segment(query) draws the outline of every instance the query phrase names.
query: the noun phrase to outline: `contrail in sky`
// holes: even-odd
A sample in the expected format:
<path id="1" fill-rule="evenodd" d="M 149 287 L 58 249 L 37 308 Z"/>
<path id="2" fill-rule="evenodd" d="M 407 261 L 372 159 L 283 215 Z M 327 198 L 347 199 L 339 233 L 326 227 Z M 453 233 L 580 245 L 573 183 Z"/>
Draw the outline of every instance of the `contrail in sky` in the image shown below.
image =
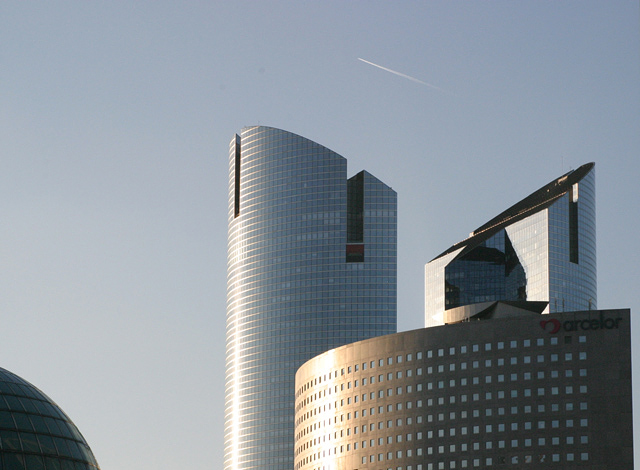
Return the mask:
<path id="1" fill-rule="evenodd" d="M 436 86 L 423 81 L 413 77 L 393 70 L 371 62 L 361 58 L 357 59 L 361 61 L 373 66 L 394 74 L 410 80 L 427 86 L 445 93 L 447 93 L 446 91 Z"/>

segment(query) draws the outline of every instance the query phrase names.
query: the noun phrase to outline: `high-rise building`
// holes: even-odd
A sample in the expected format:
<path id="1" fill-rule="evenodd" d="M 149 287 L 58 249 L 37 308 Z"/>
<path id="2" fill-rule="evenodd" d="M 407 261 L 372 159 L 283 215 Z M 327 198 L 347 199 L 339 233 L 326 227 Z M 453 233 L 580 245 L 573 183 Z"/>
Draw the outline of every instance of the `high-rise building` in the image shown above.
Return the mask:
<path id="1" fill-rule="evenodd" d="M 7 470 L 55 469 L 60 470 L 99 470 L 98 463 L 84 438 L 72 421 L 51 399 L 30 383 L 5 369 L 0 368 L 0 468 Z"/>
<path id="2" fill-rule="evenodd" d="M 293 466 L 294 400 L 294 373 L 303 362 L 326 350 L 345 344 L 396 331 L 396 192 L 364 170 L 347 180 L 347 162 L 342 156 L 314 142 L 282 130 L 258 126 L 246 128 L 231 141 L 229 167 L 229 214 L 225 408 L 225 469 L 291 470 Z"/>
<path id="3" fill-rule="evenodd" d="M 427 264 L 425 268 L 425 327 L 447 324 L 447 311 L 460 306 L 493 301 L 536 301 L 549 302 L 544 313 L 597 309 L 595 206 L 595 170 L 592 162 L 567 173 L 528 196 L 471 233 L 470 237 L 456 244 Z"/>
<path id="4" fill-rule="evenodd" d="M 527 310 L 527 301 L 515 306 L 498 302 L 487 312 L 478 311 L 480 321 L 468 321 L 389 335 L 339 347 L 315 357 L 299 368 L 296 375 L 295 470 L 331 470 L 354 469 L 381 470 L 499 469 L 562 470 L 627 470 L 633 468 L 633 440 L 630 313 L 628 309 L 538 314 Z"/>

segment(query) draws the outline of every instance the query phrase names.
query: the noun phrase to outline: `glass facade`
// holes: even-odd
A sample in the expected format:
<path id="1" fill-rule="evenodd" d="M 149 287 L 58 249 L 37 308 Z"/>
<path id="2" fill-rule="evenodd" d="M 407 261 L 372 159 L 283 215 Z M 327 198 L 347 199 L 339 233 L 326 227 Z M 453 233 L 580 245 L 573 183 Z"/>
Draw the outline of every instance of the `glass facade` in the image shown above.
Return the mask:
<path id="1" fill-rule="evenodd" d="M 298 367 L 313 356 L 341 345 L 396 331 L 396 192 L 365 171 L 347 180 L 347 162 L 343 157 L 312 141 L 281 130 L 259 126 L 246 128 L 231 141 L 229 165 L 229 214 L 225 429 L 225 469 L 291 469 L 293 465 L 294 374 Z"/>
<path id="2" fill-rule="evenodd" d="M 81 434 L 69 418 L 56 404 L 33 385 L 7 370 L 0 368 L 0 468 L 4 470 L 95 470 L 99 468 L 92 452 Z"/>
<path id="3" fill-rule="evenodd" d="M 544 301 L 550 303 L 544 313 L 597 309 L 595 221 L 595 177 L 593 164 L 587 164 L 545 186 L 475 231 L 470 238 L 456 245 L 425 266 L 425 327 L 444 324 L 444 311 L 456 307 L 490 301 Z"/>

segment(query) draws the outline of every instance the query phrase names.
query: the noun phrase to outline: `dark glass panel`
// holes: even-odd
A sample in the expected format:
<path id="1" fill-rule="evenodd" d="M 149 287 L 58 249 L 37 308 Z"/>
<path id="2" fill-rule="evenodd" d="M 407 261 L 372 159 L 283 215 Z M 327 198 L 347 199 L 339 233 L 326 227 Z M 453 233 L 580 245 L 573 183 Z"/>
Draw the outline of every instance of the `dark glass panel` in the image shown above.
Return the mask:
<path id="1" fill-rule="evenodd" d="M 65 421 L 56 420 L 59 427 L 63 436 L 71 439 L 75 437 L 74 436 L 70 430 L 68 425 Z"/>
<path id="2" fill-rule="evenodd" d="M 31 415 L 29 416 L 35 431 L 39 433 L 49 433 L 49 431 L 44 420 L 41 416 L 37 415 Z"/>
<path id="3" fill-rule="evenodd" d="M 61 470 L 75 470 L 75 466 L 73 461 L 69 460 L 61 460 Z"/>
<path id="4" fill-rule="evenodd" d="M 52 437 L 47 435 L 39 435 L 38 438 L 43 453 L 53 455 L 57 455 L 57 451 Z"/>
<path id="5" fill-rule="evenodd" d="M 83 455 L 82 459 L 86 461 L 95 465 L 97 465 L 97 464 L 93 455 L 91 451 L 86 444 L 82 443 L 78 443 L 78 445 Z"/>
<path id="6" fill-rule="evenodd" d="M 33 387 L 32 387 L 20 384 L 22 385 L 16 385 L 20 388 L 21 394 L 27 397 L 32 398 L 40 398 L 35 395 Z"/>
<path id="7" fill-rule="evenodd" d="M 15 424 L 12 415 L 12 413 L 8 411 L 0 411 L 0 428 L 11 429 L 15 429 Z"/>
<path id="8" fill-rule="evenodd" d="M 20 396 L 24 395 L 24 394 L 21 389 L 19 384 L 11 383 L 10 382 L 9 386 L 12 391 L 11 394 L 18 396 Z"/>
<path id="9" fill-rule="evenodd" d="M 22 412 L 25 411 L 23 406 L 19 398 L 12 396 L 5 396 L 5 398 L 9 406 L 9 408 L 13 411 L 18 411 Z"/>
<path id="10" fill-rule="evenodd" d="M 234 216 L 237 217 L 240 212 L 240 199 L 241 165 L 241 148 L 240 139 L 238 135 L 236 135 L 235 154 L 235 183 L 234 194 L 235 198 L 234 203 Z"/>
<path id="11" fill-rule="evenodd" d="M 16 413 L 18 412 L 12 414 L 16 424 L 17 429 L 23 431 L 34 431 L 31 422 L 27 414 L 21 413 Z"/>
<path id="12" fill-rule="evenodd" d="M 579 263 L 579 248 L 578 225 L 578 201 L 572 203 L 570 199 L 569 206 L 569 256 L 570 262 L 575 263 Z"/>
<path id="13" fill-rule="evenodd" d="M 35 414 L 39 413 L 38 409 L 36 405 L 37 401 L 35 400 L 30 399 L 26 398 L 22 398 L 21 401 L 27 412 Z"/>
<path id="14" fill-rule="evenodd" d="M 0 435 L 2 442 L 2 449 L 5 450 L 22 451 L 21 447 L 18 433 L 13 431 L 1 431 Z"/>
<path id="15" fill-rule="evenodd" d="M 61 470 L 61 466 L 59 460 L 55 458 L 46 457 L 45 459 L 46 467 L 47 470 Z"/>
<path id="16" fill-rule="evenodd" d="M 41 414 L 45 416 L 50 416 L 50 406 L 48 409 L 46 402 L 36 401 L 35 404 Z"/>
<path id="17" fill-rule="evenodd" d="M 48 417 L 44 417 L 44 420 L 47 425 L 49 429 L 49 433 L 52 434 L 57 435 L 61 435 L 61 432 L 58 426 L 58 421 L 52 418 Z"/>
<path id="18" fill-rule="evenodd" d="M 24 452 L 31 452 L 40 453 L 40 447 L 36 435 L 31 433 L 20 433 L 20 438 L 22 442 L 22 447 Z"/>
<path id="19" fill-rule="evenodd" d="M 15 453 L 11 453 L 7 452 L 2 454 L 3 460 L 4 465 L 3 470 L 26 470 L 25 468 L 24 459 L 23 455 Z"/>
<path id="20" fill-rule="evenodd" d="M 348 180 L 347 185 L 347 243 L 364 243 L 364 172 L 360 172 Z"/>
<path id="21" fill-rule="evenodd" d="M 73 438 L 79 441 L 83 442 L 84 440 L 83 436 L 81 434 L 77 428 L 73 423 L 67 423 L 67 425 L 69 429 L 73 435 Z"/>
<path id="22" fill-rule="evenodd" d="M 71 455 L 75 458 L 81 460 L 83 459 L 83 456 L 76 442 L 71 440 L 67 442 Z"/>
<path id="23" fill-rule="evenodd" d="M 56 445 L 58 452 L 59 455 L 65 457 L 70 457 L 72 456 L 67 443 L 68 441 L 65 439 L 57 437 L 53 437 L 54 441 Z"/>
<path id="24" fill-rule="evenodd" d="M 44 462 L 42 457 L 37 455 L 25 455 L 25 461 L 27 470 L 45 470 Z"/>

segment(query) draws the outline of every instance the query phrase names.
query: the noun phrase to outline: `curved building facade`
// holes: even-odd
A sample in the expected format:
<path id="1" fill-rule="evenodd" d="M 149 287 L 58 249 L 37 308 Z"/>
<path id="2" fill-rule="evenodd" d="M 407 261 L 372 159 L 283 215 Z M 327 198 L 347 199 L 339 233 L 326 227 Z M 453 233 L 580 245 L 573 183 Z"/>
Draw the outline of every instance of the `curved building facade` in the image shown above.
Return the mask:
<path id="1" fill-rule="evenodd" d="M 592 469 L 627 470 L 633 466 L 630 319 L 629 310 L 584 311 L 543 316 L 514 310 L 505 317 L 416 330 L 375 338 L 331 350 L 305 363 L 296 373 L 295 430 L 295 470 L 433 470 L 505 468 L 540 470 Z"/>
<path id="2" fill-rule="evenodd" d="M 314 142 L 286 131 L 259 126 L 246 128 L 231 141 L 229 165 L 229 211 L 225 429 L 225 469 L 291 469 L 293 465 L 293 414 L 295 370 L 305 361 L 322 352 L 341 345 L 396 331 L 396 192 L 364 170 L 347 180 L 347 162 L 342 156 Z"/>
<path id="3" fill-rule="evenodd" d="M 71 420 L 54 402 L 38 389 L 28 382 L 7 370 L 0 368 L 0 468 L 4 470 L 97 470 L 99 467 L 86 441 Z"/>
<path id="4" fill-rule="evenodd" d="M 497 216 L 473 232 L 469 238 L 453 246 L 425 266 L 425 327 L 447 324 L 446 311 L 461 306 L 490 301 L 538 301 L 549 302 L 545 313 L 597 309 L 595 188 L 595 169 L 593 163 L 589 163 L 556 179 Z"/>

